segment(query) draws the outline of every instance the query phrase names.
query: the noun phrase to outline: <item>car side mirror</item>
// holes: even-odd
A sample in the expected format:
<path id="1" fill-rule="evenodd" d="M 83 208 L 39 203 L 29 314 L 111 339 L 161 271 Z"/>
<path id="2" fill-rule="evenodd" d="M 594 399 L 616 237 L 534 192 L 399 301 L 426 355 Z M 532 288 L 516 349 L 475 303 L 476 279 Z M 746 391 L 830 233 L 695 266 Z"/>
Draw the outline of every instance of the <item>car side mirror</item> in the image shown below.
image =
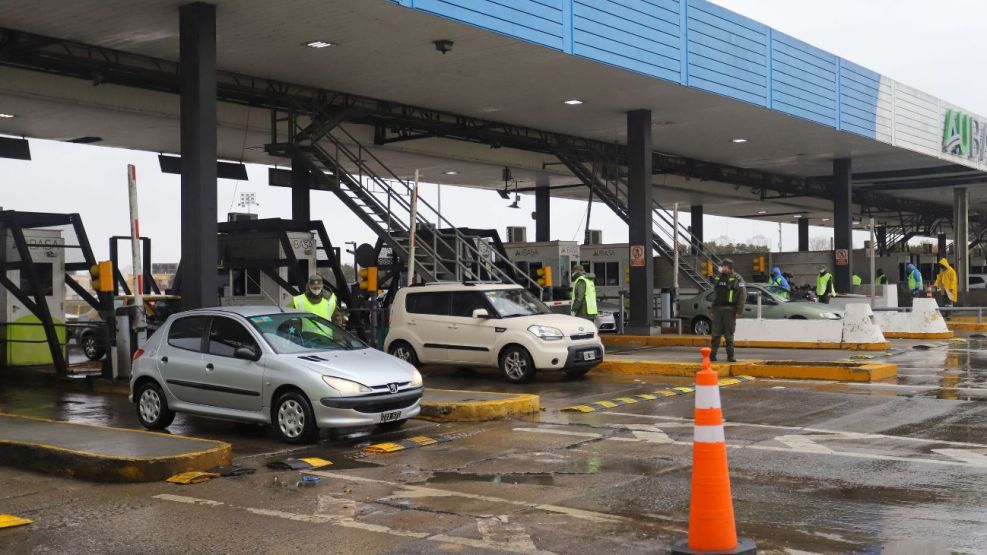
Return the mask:
<path id="1" fill-rule="evenodd" d="M 489 319 L 491 314 L 485 309 L 482 308 L 478 309 L 474 309 L 471 316 L 475 319 Z"/>
<path id="2" fill-rule="evenodd" d="M 239 347 L 234 352 L 234 358 L 253 361 L 256 361 L 260 359 L 260 354 L 252 348 L 248 347 Z"/>

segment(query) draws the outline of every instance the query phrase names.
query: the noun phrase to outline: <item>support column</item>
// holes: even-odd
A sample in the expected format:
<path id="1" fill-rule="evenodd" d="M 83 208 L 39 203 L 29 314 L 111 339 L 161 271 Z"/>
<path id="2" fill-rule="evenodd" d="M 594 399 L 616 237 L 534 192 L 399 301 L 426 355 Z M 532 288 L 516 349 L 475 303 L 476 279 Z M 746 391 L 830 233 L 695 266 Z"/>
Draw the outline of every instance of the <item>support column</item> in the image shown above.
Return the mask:
<path id="1" fill-rule="evenodd" d="M 292 198 L 292 220 L 295 222 L 307 222 L 311 221 L 310 199 L 311 195 L 310 184 L 310 180 L 311 174 L 304 166 L 300 159 L 292 159 L 292 166 L 291 184 Z"/>
<path id="2" fill-rule="evenodd" d="M 652 154 L 651 110 L 635 110 L 627 113 L 628 170 L 629 241 L 631 246 L 644 246 L 644 265 L 630 267 L 630 322 L 626 332 L 631 334 L 650 335 L 660 333 L 660 329 L 655 327 L 655 319 L 653 307 L 654 273 L 652 217 Z"/>
<path id="3" fill-rule="evenodd" d="M 693 240 L 691 251 L 693 255 L 698 255 L 702 249 L 704 241 L 704 209 L 702 204 L 690 206 L 691 214 L 691 233 Z"/>
<path id="4" fill-rule="evenodd" d="M 877 246 L 878 256 L 885 256 L 888 254 L 887 235 L 887 226 L 882 225 L 877 227 L 875 233 Z"/>
<path id="5" fill-rule="evenodd" d="M 541 242 L 546 241 L 551 241 L 550 220 L 550 205 L 551 199 L 549 186 L 545 185 L 538 185 L 535 190 L 535 199 L 536 203 L 535 212 L 535 241 Z"/>
<path id="6" fill-rule="evenodd" d="M 809 218 L 803 216 L 798 222 L 798 252 L 809 252 Z"/>
<path id="7" fill-rule="evenodd" d="M 954 217 L 953 221 L 954 231 L 954 245 L 955 257 L 954 261 L 957 273 L 959 294 L 969 292 L 969 268 L 970 264 L 969 245 L 969 203 L 970 197 L 968 188 L 955 188 L 954 193 Z"/>
<path id="8" fill-rule="evenodd" d="M 835 250 L 846 249 L 847 253 L 847 264 L 841 265 L 834 265 L 835 286 L 838 293 L 849 293 L 851 289 L 852 261 L 852 205 L 851 201 L 852 187 L 851 159 L 837 159 L 833 161 L 834 245 Z"/>
<path id="9" fill-rule="evenodd" d="M 199 2 L 180 6 L 180 124 L 182 177 L 181 188 L 181 260 L 183 305 L 185 309 L 215 306 L 218 300 L 217 185 L 216 9 L 214 5 Z"/>

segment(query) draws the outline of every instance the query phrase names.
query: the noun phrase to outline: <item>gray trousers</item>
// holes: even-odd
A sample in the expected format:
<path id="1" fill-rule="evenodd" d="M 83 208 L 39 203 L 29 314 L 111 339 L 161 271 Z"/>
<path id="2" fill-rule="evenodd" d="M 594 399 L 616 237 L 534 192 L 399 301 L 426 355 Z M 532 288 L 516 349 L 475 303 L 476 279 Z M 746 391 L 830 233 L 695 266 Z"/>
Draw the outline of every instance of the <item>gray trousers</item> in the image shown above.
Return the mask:
<path id="1" fill-rule="evenodd" d="M 734 337 L 736 326 L 736 314 L 734 308 L 724 308 L 726 309 L 716 308 L 712 309 L 711 318 L 712 322 L 711 329 L 711 356 L 715 358 L 720 344 L 721 337 L 725 337 L 726 349 L 728 359 L 735 359 Z"/>

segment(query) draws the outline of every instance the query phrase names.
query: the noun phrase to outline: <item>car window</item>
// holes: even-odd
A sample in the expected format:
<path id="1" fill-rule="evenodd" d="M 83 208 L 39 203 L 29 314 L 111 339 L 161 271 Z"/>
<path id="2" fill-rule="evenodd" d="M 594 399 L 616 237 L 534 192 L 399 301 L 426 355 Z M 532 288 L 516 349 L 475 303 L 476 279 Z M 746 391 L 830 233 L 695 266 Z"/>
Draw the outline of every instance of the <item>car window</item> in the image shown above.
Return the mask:
<path id="1" fill-rule="evenodd" d="M 449 315 L 449 299 L 450 297 L 448 292 L 427 292 L 425 293 L 415 293 L 407 295 L 405 308 L 407 312 L 416 314 L 445 315 Z"/>
<path id="2" fill-rule="evenodd" d="M 537 298 L 526 290 L 518 288 L 516 289 L 501 289 L 482 292 L 489 302 L 498 316 L 506 318 L 544 314 L 552 312 Z"/>
<path id="3" fill-rule="evenodd" d="M 249 317 L 249 321 L 274 351 L 280 354 L 295 354 L 339 350 L 355 350 L 366 349 L 367 345 L 331 322 L 315 315 L 290 312 Z"/>
<path id="4" fill-rule="evenodd" d="M 175 347 L 196 352 L 201 352 L 202 338 L 204 332 L 206 317 L 202 316 L 189 316 L 176 319 L 169 328 L 168 337 L 168 344 Z"/>
<path id="5" fill-rule="evenodd" d="M 207 353 L 215 355 L 229 357 L 233 357 L 237 348 L 248 347 L 259 353 L 257 344 L 246 328 L 231 318 L 221 317 L 213 317 L 211 322 L 208 340 Z"/>
<path id="6" fill-rule="evenodd" d="M 707 294 L 705 298 L 707 302 L 713 302 L 715 296 L 715 292 L 709 292 L 711 293 Z"/>
<path id="7" fill-rule="evenodd" d="M 453 292 L 451 296 L 451 316 L 462 317 L 472 317 L 474 309 L 483 309 L 490 310 L 482 294 L 474 291 L 465 291 L 463 292 Z"/>

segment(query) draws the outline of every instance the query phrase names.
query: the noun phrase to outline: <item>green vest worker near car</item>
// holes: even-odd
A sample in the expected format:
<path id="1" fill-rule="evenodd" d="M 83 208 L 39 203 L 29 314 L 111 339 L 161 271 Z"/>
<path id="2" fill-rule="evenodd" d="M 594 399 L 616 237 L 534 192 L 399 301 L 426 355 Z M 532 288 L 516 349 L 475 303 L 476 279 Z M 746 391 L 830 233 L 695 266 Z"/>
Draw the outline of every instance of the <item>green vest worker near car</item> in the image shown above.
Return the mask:
<path id="1" fill-rule="evenodd" d="M 572 272 L 573 279 L 571 315 L 586 319 L 590 321 L 594 321 L 598 313 L 595 283 L 591 276 L 586 273 L 583 267 L 580 265 L 574 268 Z"/>
<path id="2" fill-rule="evenodd" d="M 852 285 L 856 286 L 858 285 L 862 285 L 862 277 L 856 274 L 852 274 Z"/>
<path id="3" fill-rule="evenodd" d="M 711 317 L 712 322 L 711 331 L 711 360 L 715 361 L 720 343 L 721 335 L 725 339 L 728 362 L 736 362 L 734 346 L 734 337 L 736 326 L 736 319 L 741 316 L 746 302 L 746 288 L 743 279 L 733 271 L 734 267 L 733 260 L 725 259 L 721 262 L 720 273 L 714 284 L 714 296 Z"/>
<path id="4" fill-rule="evenodd" d="M 830 298 L 836 296 L 835 281 L 831 273 L 824 267 L 820 267 L 817 279 L 816 295 L 817 295 L 818 302 L 828 304 Z"/>
<path id="5" fill-rule="evenodd" d="M 337 299 L 336 295 L 330 292 L 329 297 L 325 297 L 322 277 L 316 274 L 309 277 L 306 287 L 306 291 L 302 294 L 294 297 L 289 304 L 289 308 L 306 311 L 321 317 L 332 322 L 336 312 L 337 304 Z"/>
<path id="6" fill-rule="evenodd" d="M 878 269 L 875 281 L 876 285 L 884 285 L 888 284 L 888 279 L 885 274 L 883 269 Z"/>

